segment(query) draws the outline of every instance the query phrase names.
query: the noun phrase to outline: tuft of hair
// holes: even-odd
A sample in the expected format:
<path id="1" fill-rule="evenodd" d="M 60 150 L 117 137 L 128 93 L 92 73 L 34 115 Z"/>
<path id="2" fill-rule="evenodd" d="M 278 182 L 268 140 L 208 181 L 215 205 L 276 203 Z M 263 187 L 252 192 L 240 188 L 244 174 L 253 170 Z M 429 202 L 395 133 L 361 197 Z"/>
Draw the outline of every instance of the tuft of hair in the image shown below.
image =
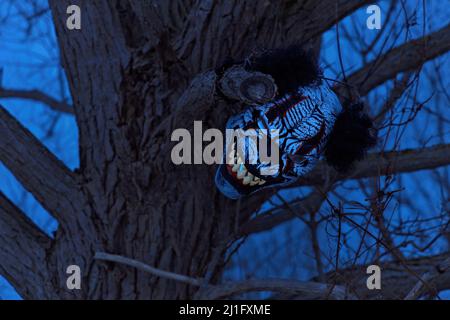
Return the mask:
<path id="1" fill-rule="evenodd" d="M 275 49 L 266 51 L 261 55 L 249 58 L 246 63 L 245 68 L 249 71 L 258 71 L 272 76 L 278 88 L 278 93 L 280 96 L 288 93 L 296 92 L 298 87 L 312 85 L 321 83 L 321 77 L 322 73 L 312 53 L 304 50 L 300 45 L 294 45 L 286 48 Z"/>
<path id="2" fill-rule="evenodd" d="M 352 168 L 355 162 L 364 158 L 368 149 L 376 145 L 377 139 L 377 134 L 371 119 L 367 114 L 363 112 L 363 103 L 359 102 L 351 105 L 344 106 L 344 110 L 337 117 L 335 124 L 326 144 L 324 154 L 327 163 L 335 168 L 338 172 L 345 172 Z"/>

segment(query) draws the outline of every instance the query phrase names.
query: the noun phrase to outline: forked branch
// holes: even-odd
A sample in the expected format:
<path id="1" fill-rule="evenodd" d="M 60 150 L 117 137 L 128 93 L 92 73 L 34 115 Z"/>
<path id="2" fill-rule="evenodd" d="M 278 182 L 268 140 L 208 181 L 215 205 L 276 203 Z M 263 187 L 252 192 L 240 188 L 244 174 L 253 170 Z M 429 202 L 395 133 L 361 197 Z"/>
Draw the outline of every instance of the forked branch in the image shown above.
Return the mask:
<path id="1" fill-rule="evenodd" d="M 78 197 L 79 192 L 77 186 L 75 175 L 40 142 L 30 131 L 25 128 L 10 114 L 0 105 L 0 160 L 12 173 L 21 183 L 41 204 L 46 209 L 62 223 L 67 222 L 71 217 L 71 213 L 76 212 L 76 203 L 80 203 Z"/>
<path id="2" fill-rule="evenodd" d="M 15 288 L 23 298 L 41 297 L 46 295 L 50 298 L 53 291 L 47 288 L 49 276 L 46 261 L 46 251 L 50 246 L 51 239 L 43 232 L 18 208 L 0 191 L 0 274 L 6 278 Z"/>

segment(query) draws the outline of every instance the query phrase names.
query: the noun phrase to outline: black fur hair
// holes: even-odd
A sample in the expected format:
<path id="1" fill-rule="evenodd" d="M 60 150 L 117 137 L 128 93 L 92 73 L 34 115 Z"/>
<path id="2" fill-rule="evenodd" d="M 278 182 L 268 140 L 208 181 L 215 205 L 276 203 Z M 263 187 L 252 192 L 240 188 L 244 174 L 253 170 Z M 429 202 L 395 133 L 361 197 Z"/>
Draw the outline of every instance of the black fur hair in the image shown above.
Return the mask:
<path id="1" fill-rule="evenodd" d="M 341 172 L 345 172 L 352 168 L 353 164 L 364 157 L 368 149 L 376 144 L 376 131 L 373 127 L 372 121 L 368 115 L 363 112 L 363 103 L 357 103 L 350 105 L 344 106 L 344 110 L 338 116 L 325 148 L 324 155 L 327 162 L 337 170 Z"/>
<path id="2" fill-rule="evenodd" d="M 278 94 L 283 95 L 290 92 L 295 92 L 299 86 L 305 86 L 321 82 L 321 71 L 312 53 L 304 50 L 299 45 L 295 45 L 286 48 L 270 50 L 266 51 L 261 55 L 249 58 L 244 67 L 249 71 L 258 71 L 272 76 L 278 88 Z"/>

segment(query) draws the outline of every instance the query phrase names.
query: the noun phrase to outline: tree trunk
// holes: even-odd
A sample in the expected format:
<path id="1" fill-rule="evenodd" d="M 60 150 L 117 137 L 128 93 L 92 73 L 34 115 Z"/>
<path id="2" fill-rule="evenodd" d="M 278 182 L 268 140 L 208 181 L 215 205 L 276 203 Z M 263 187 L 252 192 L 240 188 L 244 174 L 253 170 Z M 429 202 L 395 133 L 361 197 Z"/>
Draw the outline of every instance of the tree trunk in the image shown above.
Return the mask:
<path id="1" fill-rule="evenodd" d="M 169 119 L 182 108 L 188 108 L 190 96 L 188 85 L 197 74 L 216 68 L 229 56 L 239 59 L 249 54 L 260 45 L 267 47 L 275 46 L 283 41 L 284 35 L 270 29 L 272 24 L 282 25 L 275 19 L 288 7 L 279 4 L 263 5 L 251 2 L 243 4 L 237 1 L 213 4 L 208 2 L 174 1 L 171 8 L 164 8 L 165 4 L 154 7 L 143 1 L 70 1 L 82 8 L 82 31 L 70 31 L 65 28 L 65 13 L 69 1 L 50 1 L 61 49 L 63 61 L 73 96 L 80 137 L 80 166 L 77 183 L 81 200 L 75 208 L 63 209 L 69 221 L 60 225 L 49 265 L 57 271 L 52 282 L 58 289 L 58 296 L 63 298 L 126 299 L 171 299 L 192 298 L 198 288 L 170 280 L 158 278 L 128 267 L 92 260 L 96 251 L 103 251 L 134 258 L 157 268 L 195 277 L 205 277 L 212 282 L 217 280 L 223 266 L 226 250 L 237 237 L 239 225 L 248 218 L 249 209 L 241 208 L 239 202 L 227 200 L 217 192 L 214 186 L 214 167 L 205 165 L 175 166 L 170 161 L 170 136 L 176 122 Z M 222 129 L 233 106 L 216 104 L 204 115 L 205 125 Z M 83 291 L 69 291 L 65 289 L 66 265 L 79 264 L 83 271 Z M 175 9 L 183 8 L 192 13 L 181 27 L 177 21 L 166 21 L 172 17 L 162 12 Z M 240 21 L 235 29 L 210 29 L 214 26 L 232 26 L 233 21 Z M 183 126 L 189 128 L 196 119 L 191 117 Z M 265 22 L 257 25 L 252 21 L 257 18 Z M 352 4 L 345 10 L 354 10 L 358 5 Z M 236 17 L 227 16 L 230 10 L 236 12 Z M 228 47 L 220 39 L 227 39 Z M 291 25 L 296 21 L 286 19 Z"/>

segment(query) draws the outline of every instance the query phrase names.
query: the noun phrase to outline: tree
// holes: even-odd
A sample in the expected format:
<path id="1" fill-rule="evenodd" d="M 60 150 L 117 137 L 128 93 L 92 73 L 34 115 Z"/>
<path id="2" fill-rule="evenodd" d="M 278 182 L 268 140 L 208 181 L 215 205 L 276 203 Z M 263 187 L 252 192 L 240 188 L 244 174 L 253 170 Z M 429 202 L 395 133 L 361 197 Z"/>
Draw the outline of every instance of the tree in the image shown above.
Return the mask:
<path id="1" fill-rule="evenodd" d="M 216 86 L 222 76 L 214 71 L 229 57 L 243 60 L 259 48 L 274 48 L 300 42 L 319 53 L 322 34 L 341 20 L 371 1 L 215 1 L 197 1 L 185 0 L 163 1 L 104 0 L 88 1 L 50 0 L 49 4 L 57 33 L 63 66 L 69 83 L 73 107 L 39 92 L 0 89 L 0 97 L 15 97 L 40 100 L 56 110 L 75 114 L 78 128 L 80 167 L 72 172 L 4 108 L 0 108 L 0 160 L 60 224 L 53 239 L 35 227 L 17 206 L 0 193 L 0 273 L 8 279 L 24 298 L 43 299 L 157 299 L 224 298 L 242 293 L 265 290 L 284 296 L 307 298 L 352 298 L 364 296 L 363 289 L 347 282 L 345 275 L 352 270 L 337 267 L 328 273 L 317 257 L 319 276 L 306 282 L 283 279 L 250 279 L 242 282 L 224 283 L 220 280 L 232 247 L 251 234 L 272 228 L 296 217 L 314 216 L 340 181 L 371 177 L 391 176 L 398 173 L 441 167 L 449 164 L 450 146 L 444 143 L 431 147 L 388 152 L 383 149 L 361 162 L 350 176 L 338 175 L 323 163 L 298 186 L 316 186 L 306 198 L 284 201 L 267 213 L 255 216 L 262 204 L 281 195 L 275 190 L 266 191 L 241 201 L 227 200 L 215 189 L 213 179 L 215 167 L 206 165 L 176 166 L 170 161 L 171 133 L 177 127 L 190 127 L 194 120 L 202 120 L 210 127 L 223 128 L 227 118 L 244 105 L 240 102 L 232 103 L 218 94 Z M 423 64 L 447 52 L 450 46 L 450 30 L 448 25 L 441 29 L 392 48 L 345 77 L 363 97 L 380 85 L 402 73 L 379 115 L 379 123 L 386 119 Z M 448 272 L 448 253 L 416 260 L 405 257 L 386 232 L 377 243 L 385 246 L 398 263 L 386 262 L 387 278 L 396 276 L 395 266 L 400 265 L 411 272 L 402 275 L 399 292 L 381 291 L 388 298 L 403 296 L 414 297 L 450 287 Z M 374 189 L 375 195 L 364 210 L 385 231 L 382 205 L 389 201 L 394 191 Z M 66 7 L 77 3 L 82 9 L 82 30 L 66 29 Z M 66 290 L 67 265 L 80 265 L 82 272 L 82 290 Z M 339 207 L 331 204 L 339 222 L 351 220 Z M 431 263 L 445 266 L 442 273 L 435 274 L 427 267 Z M 347 87 L 338 84 L 334 89 L 344 95 Z M 438 289 L 431 280 L 445 277 Z M 313 230 L 317 220 L 308 221 Z"/>

